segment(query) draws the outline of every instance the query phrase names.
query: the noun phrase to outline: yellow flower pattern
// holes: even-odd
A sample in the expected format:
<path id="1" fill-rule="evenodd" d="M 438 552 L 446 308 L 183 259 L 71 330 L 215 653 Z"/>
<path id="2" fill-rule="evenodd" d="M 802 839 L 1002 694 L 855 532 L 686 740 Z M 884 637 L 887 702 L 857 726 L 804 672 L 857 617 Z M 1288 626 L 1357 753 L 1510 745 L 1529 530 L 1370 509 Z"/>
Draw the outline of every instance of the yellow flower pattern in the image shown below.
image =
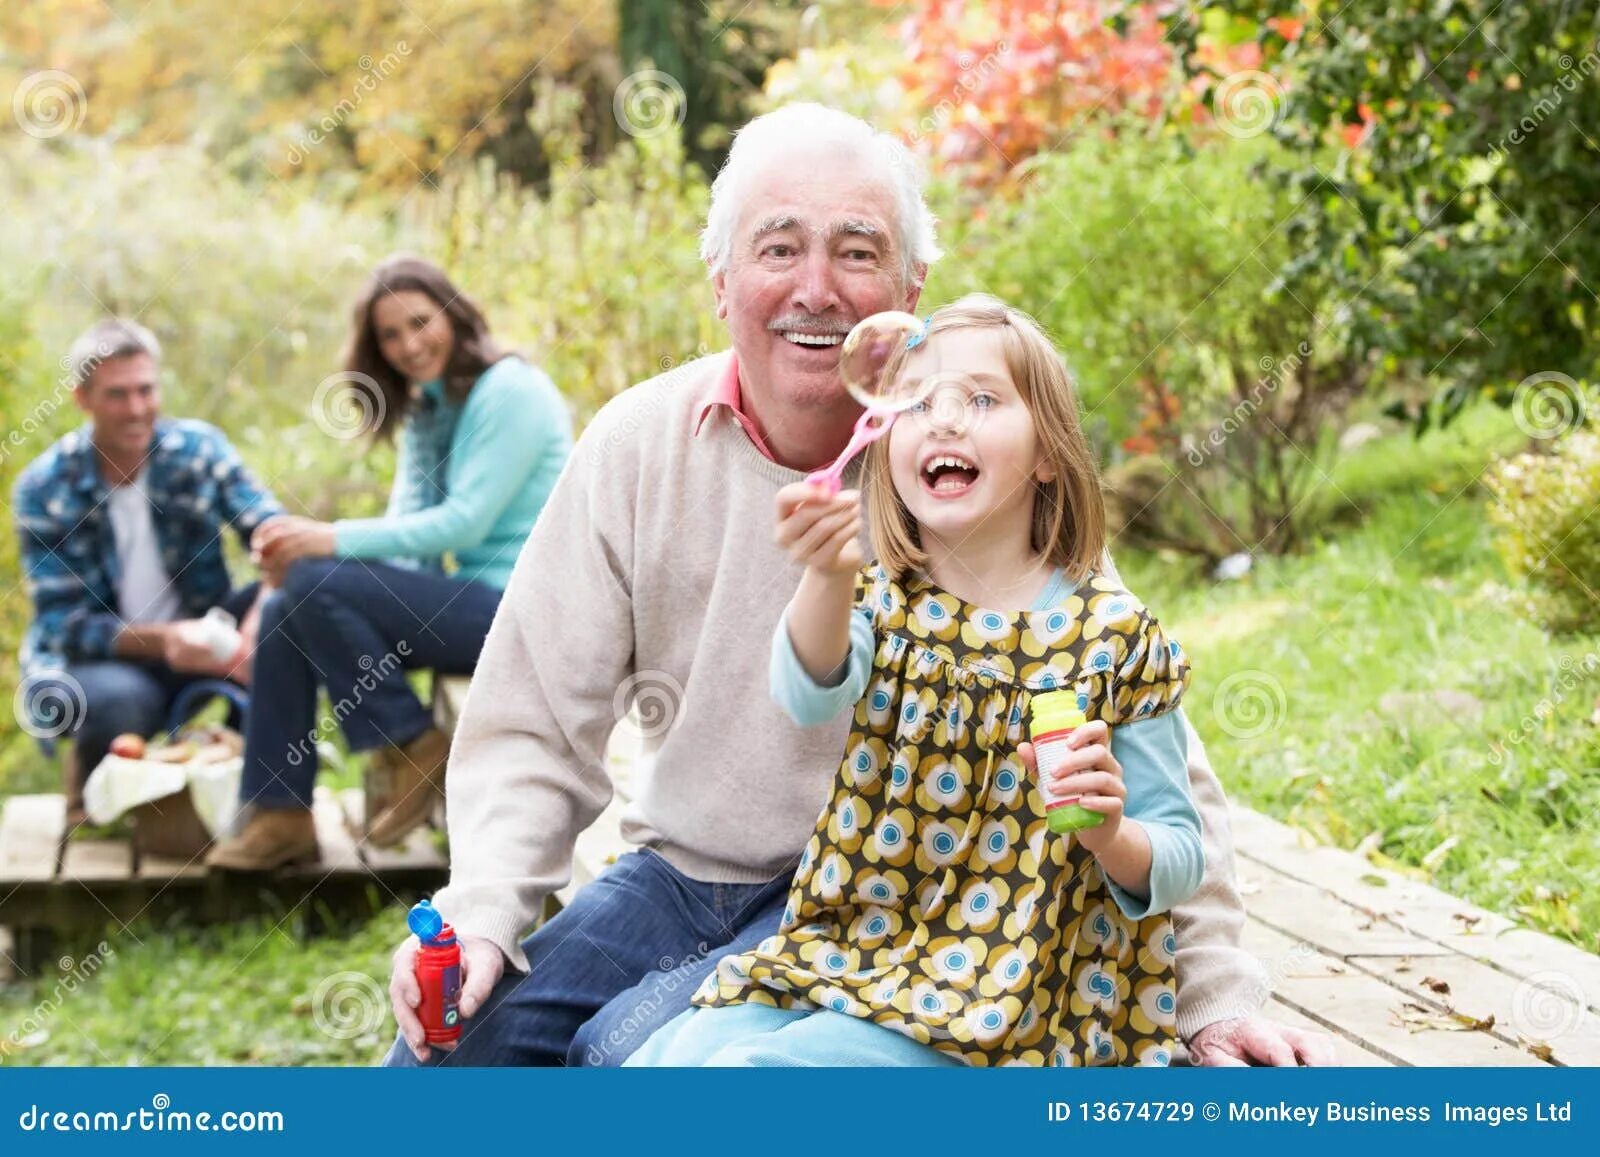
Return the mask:
<path id="1" fill-rule="evenodd" d="M 1058 609 L 1018 614 L 974 607 L 918 578 L 898 582 L 873 565 L 858 579 L 858 605 L 872 611 L 877 642 L 874 665 L 834 787 L 799 865 L 780 932 L 747 953 L 724 958 L 694 998 L 703 1007 L 746 1002 L 825 1008 L 868 1019 L 975 1065 L 1166 1064 L 1175 1044 L 1174 930 L 1166 913 L 1135 921 L 1123 917 L 1094 858 L 1073 839 L 1048 832 L 1042 798 L 1017 756 L 1033 692 L 1072 685 L 1089 695 L 1087 714 L 1115 725 L 1152 717 L 1177 707 L 1188 679 L 1188 661 L 1134 596 L 1096 572 Z"/>

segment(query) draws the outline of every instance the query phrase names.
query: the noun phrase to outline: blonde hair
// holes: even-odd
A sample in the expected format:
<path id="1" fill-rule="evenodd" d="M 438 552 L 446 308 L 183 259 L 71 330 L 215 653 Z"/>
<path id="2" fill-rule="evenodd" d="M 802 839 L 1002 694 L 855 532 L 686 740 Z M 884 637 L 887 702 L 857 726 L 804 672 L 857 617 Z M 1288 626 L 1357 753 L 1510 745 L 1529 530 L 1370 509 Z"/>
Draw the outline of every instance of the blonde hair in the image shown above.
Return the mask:
<path id="1" fill-rule="evenodd" d="M 1036 481 L 1031 534 L 1032 548 L 1081 584 L 1100 560 L 1105 548 L 1106 518 L 1098 467 L 1079 419 L 1079 404 L 1068 369 L 1035 319 L 987 294 L 970 294 L 932 314 L 924 341 L 960 329 L 991 328 L 1000 330 L 1007 369 L 1033 419 L 1045 460 L 1055 472 L 1050 482 Z M 927 564 L 918 527 L 894 487 L 889 471 L 888 438 L 882 438 L 869 449 L 864 468 L 864 485 L 873 546 L 880 564 L 898 581 Z M 884 369 L 887 374 L 899 373 L 910 354 L 902 352 Z"/>

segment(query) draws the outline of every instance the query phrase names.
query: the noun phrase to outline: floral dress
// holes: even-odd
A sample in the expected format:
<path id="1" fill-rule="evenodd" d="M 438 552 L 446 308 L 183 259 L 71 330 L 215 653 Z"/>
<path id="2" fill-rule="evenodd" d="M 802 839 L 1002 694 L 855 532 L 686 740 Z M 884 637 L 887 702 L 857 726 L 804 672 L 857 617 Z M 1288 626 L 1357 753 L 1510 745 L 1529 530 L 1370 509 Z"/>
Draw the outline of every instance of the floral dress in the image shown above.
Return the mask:
<path id="1" fill-rule="evenodd" d="M 1134 596 L 1097 572 L 1052 611 L 998 612 L 967 604 L 918 577 L 898 582 L 873 565 L 858 579 L 858 613 L 871 613 L 876 647 L 872 670 L 833 789 L 799 864 L 780 931 L 749 952 L 725 957 L 694 997 L 700 1007 L 755 1002 L 790 1008 L 823 1008 L 863 1017 L 972 1064 L 1084 1065 L 1169 1063 L 1175 1038 L 1174 931 L 1165 913 L 1131 921 L 1122 914 L 1094 857 L 1072 837 L 1050 833 L 1040 793 L 1015 752 L 1027 735 L 1028 705 L 1035 691 L 1076 686 L 1088 716 L 1117 726 L 1176 709 L 1188 677 L 1188 661 Z"/>

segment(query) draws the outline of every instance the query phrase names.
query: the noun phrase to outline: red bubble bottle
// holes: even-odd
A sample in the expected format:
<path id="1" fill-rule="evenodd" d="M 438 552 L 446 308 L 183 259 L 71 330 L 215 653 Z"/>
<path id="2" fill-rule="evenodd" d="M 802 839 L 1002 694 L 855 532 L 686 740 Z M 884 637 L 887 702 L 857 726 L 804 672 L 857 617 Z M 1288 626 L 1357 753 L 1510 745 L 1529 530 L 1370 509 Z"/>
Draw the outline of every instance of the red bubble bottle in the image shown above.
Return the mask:
<path id="1" fill-rule="evenodd" d="M 460 1038 L 461 952 L 455 933 L 427 899 L 416 904 L 408 913 L 408 926 L 421 943 L 416 959 L 415 974 L 422 994 L 417 1013 L 425 1031 L 425 1041 L 430 1044 L 452 1044 Z"/>

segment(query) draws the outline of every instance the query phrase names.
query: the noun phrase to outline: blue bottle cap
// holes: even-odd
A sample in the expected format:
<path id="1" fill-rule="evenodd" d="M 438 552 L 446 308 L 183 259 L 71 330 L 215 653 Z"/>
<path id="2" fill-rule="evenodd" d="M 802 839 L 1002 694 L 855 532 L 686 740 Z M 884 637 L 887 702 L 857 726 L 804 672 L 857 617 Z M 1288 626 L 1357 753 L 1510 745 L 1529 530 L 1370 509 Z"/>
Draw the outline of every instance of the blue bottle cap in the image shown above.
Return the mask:
<path id="1" fill-rule="evenodd" d="M 423 943 L 432 943 L 437 939 L 444 925 L 442 917 L 429 900 L 423 899 L 413 906 L 408 915 L 408 927 Z"/>

